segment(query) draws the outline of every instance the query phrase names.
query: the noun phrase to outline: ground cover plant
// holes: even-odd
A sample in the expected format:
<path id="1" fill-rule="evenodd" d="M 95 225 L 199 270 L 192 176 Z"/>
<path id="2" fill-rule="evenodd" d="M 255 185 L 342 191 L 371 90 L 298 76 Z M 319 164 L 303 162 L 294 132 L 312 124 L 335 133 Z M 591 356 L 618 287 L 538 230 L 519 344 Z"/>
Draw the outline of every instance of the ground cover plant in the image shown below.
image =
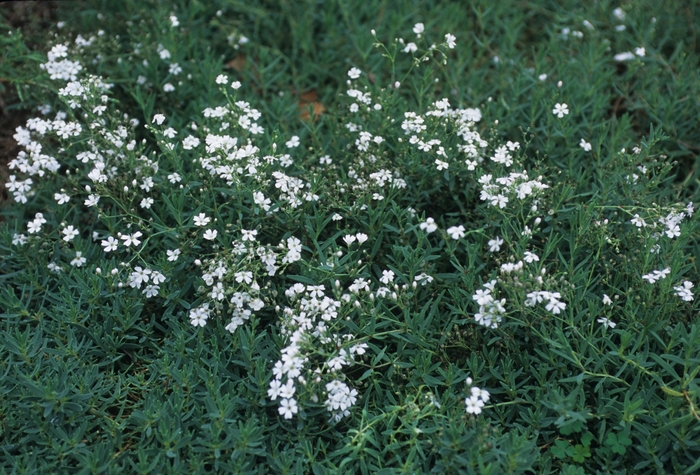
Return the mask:
<path id="1" fill-rule="evenodd" d="M 0 240 L 0 392 L 0 470 L 4 473 L 609 473 L 696 473 L 700 468 L 700 333 L 695 287 L 698 283 L 698 100 L 697 7 L 683 2 L 403 2 L 135 1 L 62 4 L 47 29 L 16 27 L 4 10 L 0 90 L 8 113 L 26 114 L 11 132 L 19 150 L 2 158 L 4 191 Z"/>

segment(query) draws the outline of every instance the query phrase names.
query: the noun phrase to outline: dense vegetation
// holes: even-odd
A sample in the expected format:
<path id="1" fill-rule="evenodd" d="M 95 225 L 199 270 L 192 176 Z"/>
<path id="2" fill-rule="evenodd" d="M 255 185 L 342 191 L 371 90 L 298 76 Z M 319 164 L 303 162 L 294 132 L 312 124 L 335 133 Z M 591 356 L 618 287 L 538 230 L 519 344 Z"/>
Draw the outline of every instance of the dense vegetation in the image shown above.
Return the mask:
<path id="1" fill-rule="evenodd" d="M 15 118 L 12 148 L 2 147 L 3 219 L 0 228 L 0 473 L 566 473 L 695 473 L 700 471 L 700 328 L 695 287 L 699 282 L 698 201 L 700 139 L 697 24 L 700 7 L 692 2 L 414 1 L 123 1 L 62 2 L 48 26 L 10 24 L 10 6 L 2 5 L 0 84 L 4 110 Z"/>

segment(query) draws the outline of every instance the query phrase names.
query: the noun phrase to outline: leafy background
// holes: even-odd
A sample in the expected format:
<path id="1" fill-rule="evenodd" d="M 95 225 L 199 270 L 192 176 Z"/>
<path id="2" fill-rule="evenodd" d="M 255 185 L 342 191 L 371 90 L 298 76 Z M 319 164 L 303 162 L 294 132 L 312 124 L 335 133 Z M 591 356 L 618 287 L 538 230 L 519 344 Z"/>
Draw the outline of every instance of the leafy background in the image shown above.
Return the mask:
<path id="1" fill-rule="evenodd" d="M 274 141 L 297 134 L 311 151 L 300 159 L 312 168 L 319 155 L 331 154 L 340 170 L 354 162 L 346 147 L 353 139 L 342 126 L 347 69 L 358 66 L 378 88 L 404 76 L 411 61 L 389 62 L 374 45 L 371 29 L 384 44 L 409 35 L 414 23 L 423 22 L 430 42 L 454 33 L 459 43 L 444 66 L 437 61 L 408 77 L 386 115 L 400 123 L 404 110 L 425 110 L 436 98 L 483 110 L 485 136 L 528 143 L 522 159 L 533 176 L 544 175 L 553 190 L 541 207 L 548 210 L 542 230 L 531 241 L 547 260 L 548 271 L 566 297 L 567 310 L 561 318 L 516 307 L 496 331 L 474 325 L 472 295 L 496 263 L 506 262 L 508 255 L 489 256 L 484 250 L 490 236 L 520 236 L 521 210 L 494 211 L 478 204 L 474 182 L 456 173 L 447 181 L 407 152 L 394 156 L 410 179 L 408 192 L 393 195 L 374 213 L 352 215 L 340 225 L 314 221 L 314 213 L 299 214 L 266 229 L 272 242 L 287 231 L 303 233 L 306 246 L 327 248 L 345 226 L 371 235 L 378 244 L 363 256 L 370 273 L 391 265 L 408 277 L 430 268 L 437 281 L 394 307 L 378 302 L 373 313 L 356 314 L 356 325 L 372 347 L 367 359 L 349 374 L 362 396 L 350 417 L 333 426 L 320 411 L 290 422 L 282 419 L 266 396 L 272 362 L 279 357 L 280 339 L 272 312 L 231 335 L 219 324 L 193 330 L 178 303 L 194 300 L 199 284 L 193 272 L 196 248 L 172 275 L 173 305 L 163 307 L 114 288 L 91 268 L 54 275 L 45 270 L 51 254 L 60 251 L 47 241 L 31 249 L 10 246 L 11 238 L 34 213 L 55 208 L 50 196 L 71 181 L 63 175 L 24 207 L 3 199 L 0 360 L 0 467 L 6 473 L 194 473 L 217 470 L 239 473 L 523 473 L 694 473 L 698 470 L 700 334 L 696 302 L 686 303 L 674 296 L 670 279 L 655 287 L 640 280 L 649 271 L 648 238 L 635 233 L 628 222 L 637 209 L 665 215 L 657 207 L 697 200 L 699 151 L 697 5 L 692 2 L 361 2 L 305 1 L 62 2 L 49 23 L 42 16 L 17 21 L 15 6 L 3 5 L 1 83 L 5 115 L 22 117 L 55 96 L 55 86 L 38 70 L 50 43 L 103 30 L 91 69 L 117 85 L 111 95 L 123 111 L 147 124 L 155 111 L 163 112 L 177 130 L 185 129 L 206 108 L 222 101 L 213 79 L 223 71 L 242 82 L 245 99 L 262 112 L 261 123 Z M 697 218 L 692 218 L 662 253 L 675 278 L 698 282 Z M 484 229 L 458 245 L 421 237 L 407 207 L 447 225 L 463 222 L 470 229 Z M 467 375 L 492 394 L 492 403 L 477 419 L 464 412 Z M 156 54 L 161 43 L 185 71 L 174 79 Z M 612 55 L 644 45 L 646 57 L 621 64 Z M 631 185 L 627 178 L 642 161 L 651 170 L 648 179 Z M 567 102 L 572 113 L 561 121 L 550 114 L 554 103 Z M 87 255 L 104 269 L 116 266 L 95 247 Z M 321 277 L 310 263 L 300 265 L 297 274 L 315 281 Z M 68 213 L 88 229 L 96 223 L 77 208 Z M 594 321 L 605 314 L 620 324 L 606 331 Z M 562 27 L 583 32 L 583 38 L 562 38 Z M 529 243 L 514 238 L 506 244 L 521 253 Z M 148 146 L 157 151 L 155 136 L 139 128 Z M 162 93 L 163 83 L 182 80 L 173 93 Z M 602 306 L 602 293 L 617 297 L 612 308 Z M 7 144 L 1 160 L 5 164 L 17 151 Z M 578 146 L 582 137 L 594 145 L 589 155 Z M 169 15 L 177 14 L 182 28 L 170 29 Z M 232 45 L 242 34 L 251 41 L 236 50 Z M 517 303 L 520 291 L 513 285 L 507 297 Z M 327 218 L 332 209 L 322 206 L 312 212 Z M 612 14 L 618 6 L 627 13 L 623 22 Z M 351 209 L 339 194 L 334 207 Z M 186 169 L 188 179 L 197 180 L 195 169 Z M 280 290 L 294 281 L 280 277 Z"/>

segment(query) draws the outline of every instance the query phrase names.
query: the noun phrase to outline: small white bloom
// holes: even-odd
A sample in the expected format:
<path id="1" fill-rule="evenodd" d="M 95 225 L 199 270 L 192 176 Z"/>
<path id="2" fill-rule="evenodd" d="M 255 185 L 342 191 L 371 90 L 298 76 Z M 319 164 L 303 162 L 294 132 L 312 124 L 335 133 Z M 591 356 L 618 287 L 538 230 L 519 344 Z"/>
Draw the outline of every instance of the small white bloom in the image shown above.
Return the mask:
<path id="1" fill-rule="evenodd" d="M 156 114 L 153 116 L 152 123 L 157 123 L 157 125 L 162 125 L 165 120 L 165 116 L 162 114 Z"/>
<path id="2" fill-rule="evenodd" d="M 256 230 L 247 230 L 243 229 L 241 230 L 242 236 L 242 241 L 244 242 L 248 241 L 251 242 L 255 242 L 258 231 Z"/>
<path id="3" fill-rule="evenodd" d="M 217 236 L 218 233 L 217 230 L 208 229 L 204 232 L 203 237 L 205 239 L 210 240 L 214 240 Z"/>
<path id="4" fill-rule="evenodd" d="M 416 44 L 412 42 L 408 42 L 410 43 L 407 43 L 403 50 L 404 53 L 413 53 L 417 51 L 417 49 L 418 49 Z"/>
<path id="5" fill-rule="evenodd" d="M 110 236 L 106 239 L 101 241 L 101 244 L 104 248 L 104 252 L 110 252 L 115 251 L 118 247 L 118 240 L 111 236 Z"/>
<path id="6" fill-rule="evenodd" d="M 381 282 L 386 285 L 387 285 L 394 281 L 395 275 L 393 271 L 389 270 L 384 270 L 383 273 L 382 277 L 380 278 L 380 282 Z"/>
<path id="7" fill-rule="evenodd" d="M 158 285 L 149 285 L 147 286 L 146 286 L 142 293 L 146 295 L 147 298 L 151 298 L 157 296 L 160 288 Z"/>
<path id="8" fill-rule="evenodd" d="M 628 52 L 619 53 L 614 56 L 614 60 L 619 62 L 628 61 L 634 59 L 635 57 L 634 53 L 628 51 Z"/>
<path id="9" fill-rule="evenodd" d="M 552 112 L 552 113 L 558 117 L 559 118 L 563 118 L 564 116 L 569 114 L 569 112 L 568 105 L 564 103 L 565 104 L 556 103 Z"/>
<path id="10" fill-rule="evenodd" d="M 347 74 L 352 79 L 356 79 L 360 77 L 361 73 L 361 71 L 357 68 L 354 67 L 350 69 Z"/>
<path id="11" fill-rule="evenodd" d="M 168 255 L 167 260 L 172 262 L 177 261 L 181 253 L 182 252 L 178 249 L 174 249 L 176 250 L 168 250 L 166 251 L 167 257 Z"/>
<path id="12" fill-rule="evenodd" d="M 592 145 L 584 139 L 582 138 L 579 145 L 580 145 L 581 148 L 583 148 L 585 152 L 590 152 L 592 148 Z"/>
<path id="13" fill-rule="evenodd" d="M 212 220 L 203 213 L 200 213 L 200 214 L 194 217 L 194 224 L 197 226 L 203 227 L 207 225 L 207 224 Z"/>
<path id="14" fill-rule="evenodd" d="M 86 258 L 82 256 L 82 252 L 80 251 L 76 251 L 76 255 L 74 259 L 70 262 L 71 265 L 75 267 L 82 267 L 86 262 Z"/>
<path id="15" fill-rule="evenodd" d="M 529 263 L 535 262 L 539 261 L 539 257 L 535 254 L 531 252 L 527 251 L 524 254 L 524 260 Z"/>
<path id="16" fill-rule="evenodd" d="M 295 399 L 282 399 L 280 403 L 280 407 L 278 408 L 279 414 L 284 416 L 285 419 L 292 419 L 294 414 L 298 413 L 298 407 Z"/>
<path id="17" fill-rule="evenodd" d="M 447 229 L 447 233 L 452 239 L 457 240 L 465 236 L 465 229 L 463 225 L 458 225 L 460 226 L 453 226 Z"/>
<path id="18" fill-rule="evenodd" d="M 70 199 L 69 195 L 65 193 L 54 193 L 54 198 L 60 206 L 61 205 L 67 203 Z"/>
<path id="19" fill-rule="evenodd" d="M 504 242 L 504 240 L 497 236 L 493 239 L 488 241 L 489 251 L 492 252 L 496 252 L 500 251 L 501 247 L 501 246 Z"/>
<path id="20" fill-rule="evenodd" d="M 73 227 L 75 226 L 70 225 L 68 226 L 62 230 L 62 234 L 64 235 L 63 240 L 67 242 L 69 242 L 73 240 L 79 233 L 80 232 Z"/>
<path id="21" fill-rule="evenodd" d="M 437 226 L 433 218 L 429 217 L 430 218 L 427 218 L 425 222 L 424 222 L 419 225 L 420 229 L 425 231 L 427 233 L 431 233 L 437 230 Z"/>
<path id="22" fill-rule="evenodd" d="M 292 136 L 290 140 L 285 143 L 285 145 L 289 148 L 295 148 L 299 146 L 300 142 L 300 141 L 299 137 L 295 135 L 296 136 Z"/>
<path id="23" fill-rule="evenodd" d="M 602 324 L 604 327 L 609 328 L 615 328 L 616 324 L 616 323 L 606 317 L 602 317 L 598 319 L 597 318 L 597 322 Z"/>
<path id="24" fill-rule="evenodd" d="M 128 247 L 129 246 L 133 245 L 134 246 L 138 246 L 141 242 L 138 238 L 142 236 L 142 233 L 137 231 L 136 233 L 130 235 L 124 234 L 120 236 L 120 239 L 125 240 L 124 245 Z"/>

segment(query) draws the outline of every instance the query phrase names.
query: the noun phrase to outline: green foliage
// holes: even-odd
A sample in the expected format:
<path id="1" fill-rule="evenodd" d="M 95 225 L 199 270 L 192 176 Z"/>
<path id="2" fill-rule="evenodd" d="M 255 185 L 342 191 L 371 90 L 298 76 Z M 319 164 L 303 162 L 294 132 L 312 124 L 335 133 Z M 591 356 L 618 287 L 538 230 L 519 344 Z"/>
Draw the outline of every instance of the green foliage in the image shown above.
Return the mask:
<path id="1" fill-rule="evenodd" d="M 50 122 L 62 111 L 64 123 L 44 133 L 20 122 L 43 155 L 41 173 L 10 164 L 0 235 L 0 470 L 4 473 L 568 473 L 693 473 L 700 469 L 700 329 L 698 302 L 686 282 L 698 285 L 698 215 L 689 201 L 699 202 L 698 52 L 692 19 L 700 17 L 697 6 L 683 2 L 486 2 L 153 1 L 63 4 L 58 25 L 31 38 L 3 23 L 0 93 L 17 92 L 12 108 Z M 49 78 L 47 54 L 58 44 L 69 45 L 67 59 L 81 63 L 81 96 L 61 92 L 68 81 Z M 283 380 L 275 371 L 296 354 L 303 360 L 298 375 Z M 333 406 L 331 384 L 357 393 Z M 275 381 L 294 384 L 293 396 L 272 395 Z M 14 183 L 31 177 L 31 191 L 24 192 Z M 557 118 L 555 104 L 568 104 L 569 113 Z M 67 123 L 80 125 L 80 131 L 56 132 Z M 61 165 L 55 174 L 46 163 L 51 157 Z M 410 30 L 420 21 L 425 26 L 419 37 Z M 457 46 L 451 49 L 445 34 L 455 34 Z"/>

